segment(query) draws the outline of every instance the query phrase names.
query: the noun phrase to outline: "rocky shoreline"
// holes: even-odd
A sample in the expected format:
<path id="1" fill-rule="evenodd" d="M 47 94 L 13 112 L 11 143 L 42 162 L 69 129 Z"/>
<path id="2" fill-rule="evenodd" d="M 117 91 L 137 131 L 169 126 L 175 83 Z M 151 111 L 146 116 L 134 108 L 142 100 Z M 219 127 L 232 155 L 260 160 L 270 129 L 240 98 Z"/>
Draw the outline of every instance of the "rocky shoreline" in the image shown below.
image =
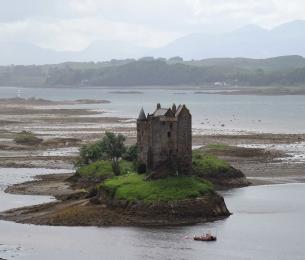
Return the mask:
<path id="1" fill-rule="evenodd" d="M 80 189 L 72 188 L 73 184 L 68 180 L 71 175 L 63 174 L 38 176 L 36 180 L 10 186 L 5 191 L 13 194 L 34 195 L 46 195 L 55 197 L 58 201 L 49 203 L 9 210 L 5 212 L 0 213 L 0 219 L 20 223 L 41 225 L 70 226 L 152 226 L 175 225 L 192 224 L 221 219 L 227 217 L 231 214 L 228 210 L 222 197 L 215 193 L 209 194 L 199 198 L 168 202 L 145 203 L 140 201 L 132 202 L 113 200 L 109 204 L 109 199 L 104 199 L 100 196 L 96 197 L 90 197 L 87 193 Z"/>

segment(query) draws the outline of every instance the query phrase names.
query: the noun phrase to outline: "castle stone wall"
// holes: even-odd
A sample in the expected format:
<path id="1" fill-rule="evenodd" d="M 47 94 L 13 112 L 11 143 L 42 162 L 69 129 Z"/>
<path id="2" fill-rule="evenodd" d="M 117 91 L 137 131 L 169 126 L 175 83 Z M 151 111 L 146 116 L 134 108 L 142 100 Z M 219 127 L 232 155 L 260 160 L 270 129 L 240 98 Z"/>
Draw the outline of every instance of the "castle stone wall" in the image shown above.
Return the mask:
<path id="1" fill-rule="evenodd" d="M 179 173 L 187 174 L 191 173 L 192 155 L 192 150 L 191 115 L 185 106 L 179 106 L 177 110 L 174 110 L 175 114 L 170 108 L 168 110 L 162 109 L 159 105 L 154 114 L 146 116 L 141 115 L 141 119 L 137 119 L 137 133 L 138 155 L 138 160 L 146 165 L 149 170 L 155 170 L 159 167 L 165 164 Z"/>

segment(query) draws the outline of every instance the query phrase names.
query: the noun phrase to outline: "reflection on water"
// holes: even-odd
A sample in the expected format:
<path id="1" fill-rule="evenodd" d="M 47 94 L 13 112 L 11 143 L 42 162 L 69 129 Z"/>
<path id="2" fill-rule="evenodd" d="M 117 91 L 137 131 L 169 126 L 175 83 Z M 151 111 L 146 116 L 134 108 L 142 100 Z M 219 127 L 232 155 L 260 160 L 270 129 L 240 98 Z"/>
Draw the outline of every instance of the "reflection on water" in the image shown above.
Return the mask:
<path id="1" fill-rule="evenodd" d="M 149 228 L 119 227 L 98 228 L 94 227 L 54 227 L 25 225 L 8 222 L 0 221 L 0 257 L 6 258 L 39 260 L 60 259 L 304 259 L 305 251 L 303 244 L 305 237 L 305 228 L 304 224 L 305 214 L 305 184 L 288 184 L 282 185 L 258 186 L 232 190 L 223 193 L 228 207 L 234 214 L 225 220 L 204 224 L 179 227 Z M 45 173 L 50 170 L 32 169 L 26 175 L 24 170 L 14 169 L 9 173 L 4 169 L 0 169 L 1 183 L 10 183 L 13 175 L 19 181 L 23 178 L 29 178 L 36 173 Z M 218 235 L 218 241 L 209 243 L 199 242 L 183 238 L 187 235 L 191 236 L 210 230 Z M 6 198 L 0 191 L 0 199 L 7 204 L 13 205 L 17 197 Z"/>

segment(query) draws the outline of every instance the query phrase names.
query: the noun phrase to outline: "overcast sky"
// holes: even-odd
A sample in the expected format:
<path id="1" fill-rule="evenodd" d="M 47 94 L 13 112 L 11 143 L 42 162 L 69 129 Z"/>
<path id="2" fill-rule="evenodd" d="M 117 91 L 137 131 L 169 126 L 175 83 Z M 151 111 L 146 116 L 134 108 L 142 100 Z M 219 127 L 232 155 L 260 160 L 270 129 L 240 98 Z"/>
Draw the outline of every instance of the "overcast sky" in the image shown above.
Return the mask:
<path id="1" fill-rule="evenodd" d="M 0 41 L 13 42 L 28 42 L 43 47 L 61 50 L 79 50 L 85 48 L 95 40 L 115 40 L 127 42 L 146 47 L 159 47 L 177 38 L 190 33 L 201 32 L 211 32 L 230 31 L 248 24 L 256 24 L 267 28 L 271 28 L 282 23 L 298 19 L 305 19 L 305 0 L 0 0 Z"/>

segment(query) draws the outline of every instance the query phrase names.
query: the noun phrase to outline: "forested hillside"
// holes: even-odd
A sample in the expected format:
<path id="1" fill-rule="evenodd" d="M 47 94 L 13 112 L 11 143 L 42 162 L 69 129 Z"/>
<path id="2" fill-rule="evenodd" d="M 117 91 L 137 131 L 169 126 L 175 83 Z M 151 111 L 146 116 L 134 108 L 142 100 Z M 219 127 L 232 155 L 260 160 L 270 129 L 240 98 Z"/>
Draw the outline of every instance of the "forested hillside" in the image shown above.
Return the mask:
<path id="1" fill-rule="evenodd" d="M 0 85 L 3 86 L 111 86 L 148 86 L 157 85 L 161 86 L 180 85 L 217 85 L 242 86 L 305 85 L 305 58 L 298 56 L 286 56 L 267 59 L 255 59 L 237 58 L 225 59 L 221 58 L 217 59 L 209 59 L 197 61 L 184 61 L 178 57 L 167 59 L 155 59 L 148 57 L 137 60 L 130 59 L 126 60 L 113 60 L 108 62 L 88 63 L 64 63 L 55 65 L 29 66 L 4 66 L 0 67 Z"/>

